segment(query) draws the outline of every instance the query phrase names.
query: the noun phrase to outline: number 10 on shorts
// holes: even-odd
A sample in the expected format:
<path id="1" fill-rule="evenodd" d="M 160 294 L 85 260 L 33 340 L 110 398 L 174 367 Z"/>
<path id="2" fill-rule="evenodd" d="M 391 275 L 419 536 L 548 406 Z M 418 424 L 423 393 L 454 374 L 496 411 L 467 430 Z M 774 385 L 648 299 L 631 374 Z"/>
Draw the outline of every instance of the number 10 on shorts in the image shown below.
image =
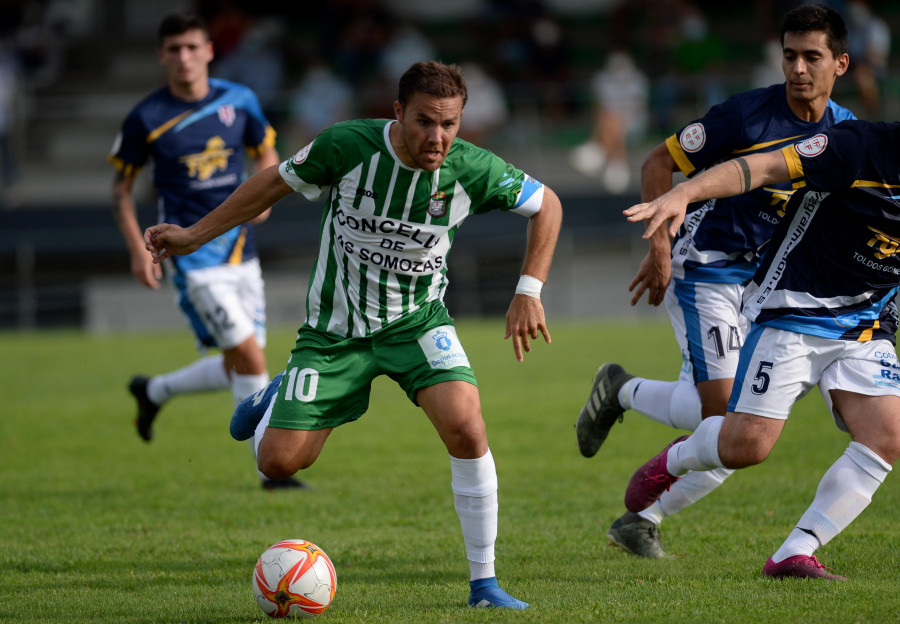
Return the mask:
<path id="1" fill-rule="evenodd" d="M 303 402 L 308 402 L 313 400 L 316 394 L 319 378 L 319 372 L 310 368 L 297 369 L 299 368 L 291 368 L 287 374 L 288 378 L 285 390 L 285 401 L 297 400 Z"/>

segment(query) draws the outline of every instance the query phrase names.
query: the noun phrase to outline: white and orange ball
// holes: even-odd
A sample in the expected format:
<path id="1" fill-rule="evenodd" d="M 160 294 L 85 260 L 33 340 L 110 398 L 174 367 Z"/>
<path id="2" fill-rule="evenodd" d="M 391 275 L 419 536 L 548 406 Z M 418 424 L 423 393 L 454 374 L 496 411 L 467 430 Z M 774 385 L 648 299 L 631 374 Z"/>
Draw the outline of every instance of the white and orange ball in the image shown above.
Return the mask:
<path id="1" fill-rule="evenodd" d="M 252 585 L 257 602 L 266 614 L 274 618 L 297 617 L 314 617 L 325 612 L 333 600 L 337 584 L 336 573 L 332 562 L 326 553 L 313 543 L 302 539 L 291 539 L 276 543 L 262 553 L 254 569 Z"/>

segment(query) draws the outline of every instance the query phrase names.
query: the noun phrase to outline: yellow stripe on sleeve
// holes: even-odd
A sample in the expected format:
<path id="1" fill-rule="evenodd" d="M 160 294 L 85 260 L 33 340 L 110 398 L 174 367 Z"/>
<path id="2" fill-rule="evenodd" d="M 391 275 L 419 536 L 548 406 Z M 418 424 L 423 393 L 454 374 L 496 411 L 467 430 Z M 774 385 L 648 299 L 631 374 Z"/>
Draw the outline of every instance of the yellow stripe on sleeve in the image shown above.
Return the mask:
<path id="1" fill-rule="evenodd" d="M 666 146 L 670 154 L 683 174 L 687 176 L 693 173 L 696 169 L 690 161 L 683 150 L 676 134 L 672 134 L 665 142 Z"/>
<path id="2" fill-rule="evenodd" d="M 130 164 L 126 164 L 123 160 L 111 154 L 106 158 L 115 168 L 119 172 L 125 177 L 136 177 L 141 170 L 141 168 Z"/>
<path id="3" fill-rule="evenodd" d="M 793 144 L 780 149 L 788 166 L 790 178 L 792 181 L 800 179 L 804 177 L 804 173 L 801 161 L 794 145 Z"/>
<path id="4" fill-rule="evenodd" d="M 277 134 L 272 126 L 268 126 L 265 132 L 265 136 L 262 143 L 256 146 L 247 146 L 245 150 L 249 156 L 255 159 L 263 153 L 265 149 L 275 147 Z"/>

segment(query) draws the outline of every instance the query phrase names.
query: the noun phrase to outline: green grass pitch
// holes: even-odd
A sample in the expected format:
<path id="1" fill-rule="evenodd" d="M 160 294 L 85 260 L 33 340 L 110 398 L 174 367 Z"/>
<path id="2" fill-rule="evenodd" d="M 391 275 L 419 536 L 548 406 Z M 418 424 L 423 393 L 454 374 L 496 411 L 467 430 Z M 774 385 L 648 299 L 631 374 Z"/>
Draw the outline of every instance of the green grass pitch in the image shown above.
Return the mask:
<path id="1" fill-rule="evenodd" d="M 267 492 L 260 489 L 247 444 L 232 441 L 227 433 L 232 400 L 227 392 L 178 398 L 163 408 L 152 444 L 142 443 L 132 425 L 134 405 L 125 388 L 132 373 L 158 373 L 196 358 L 188 332 L 94 337 L 75 332 L 0 334 L 2 414 L 0 418 L 0 621 L 18 623 L 245 623 L 269 621 L 254 602 L 249 581 L 256 558 L 268 545 L 285 538 L 307 538 L 326 550 L 337 568 L 336 600 L 320 621 L 332 623 L 385 622 L 583 622 L 684 623 L 889 622 L 900 620 L 898 510 L 900 487 L 892 474 L 859 520 L 816 554 L 849 582 L 772 581 L 761 576 L 762 563 L 776 550 L 810 502 L 822 473 L 845 449 L 849 439 L 835 428 L 816 391 L 798 403 L 779 443 L 766 463 L 737 473 L 715 493 L 662 524 L 663 545 L 674 558 L 647 562 L 607 546 L 606 529 L 622 513 L 624 488 L 633 470 L 679 434 L 629 411 L 594 459 L 579 456 L 573 426 L 598 364 L 611 359 L 648 378 L 675 379 L 681 362 L 667 324 L 551 323 L 553 344 L 537 343 L 523 364 L 516 363 L 501 320 L 459 321 L 458 329 L 479 379 L 484 414 L 500 480 L 500 520 L 496 571 L 504 589 L 533 605 L 525 613 L 466 609 L 468 569 L 450 491 L 448 455 L 425 418 L 388 379 L 376 383 L 369 412 L 359 421 L 334 432 L 315 466 L 299 475 L 313 486 L 312 491 Z M 270 331 L 268 355 L 272 374 L 280 369 L 293 342 L 293 329 Z"/>

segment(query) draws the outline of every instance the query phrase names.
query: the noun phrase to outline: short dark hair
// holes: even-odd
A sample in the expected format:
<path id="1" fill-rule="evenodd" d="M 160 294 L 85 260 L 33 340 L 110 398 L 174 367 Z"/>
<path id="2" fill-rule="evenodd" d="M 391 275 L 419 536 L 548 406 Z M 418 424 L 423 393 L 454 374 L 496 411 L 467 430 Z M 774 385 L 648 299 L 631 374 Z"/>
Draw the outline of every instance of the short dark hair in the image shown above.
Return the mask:
<path id="1" fill-rule="evenodd" d="M 449 65 L 433 61 L 414 63 L 410 68 L 406 70 L 399 80 L 398 101 L 403 107 L 414 93 L 420 93 L 441 98 L 449 98 L 461 96 L 464 107 L 467 101 L 467 90 L 460 66 L 453 64 Z"/>
<path id="2" fill-rule="evenodd" d="M 825 32 L 829 47 L 835 59 L 848 53 L 848 32 L 845 22 L 838 12 L 827 6 L 815 4 L 806 4 L 795 8 L 784 15 L 781 31 L 781 42 L 783 47 L 786 33 Z"/>
<path id="3" fill-rule="evenodd" d="M 208 40 L 210 35 L 208 26 L 202 18 L 194 14 L 176 13 L 171 13 L 164 18 L 160 24 L 158 31 L 158 44 L 162 44 L 164 38 L 170 36 L 179 35 L 192 30 L 198 30 L 202 31 Z"/>

